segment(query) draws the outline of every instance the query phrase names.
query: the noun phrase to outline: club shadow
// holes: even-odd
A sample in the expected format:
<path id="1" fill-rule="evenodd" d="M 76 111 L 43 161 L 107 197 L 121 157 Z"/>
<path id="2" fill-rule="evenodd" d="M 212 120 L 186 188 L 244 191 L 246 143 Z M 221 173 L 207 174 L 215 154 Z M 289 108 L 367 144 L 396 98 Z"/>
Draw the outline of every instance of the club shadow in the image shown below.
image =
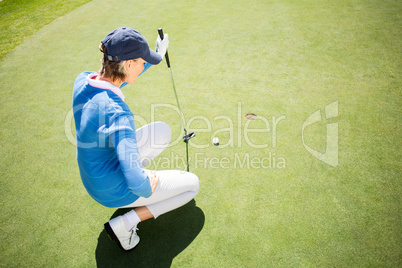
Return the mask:
<path id="1" fill-rule="evenodd" d="M 195 201 L 193 200 L 187 204 L 180 208 L 160 216 L 156 220 L 152 219 L 142 222 L 138 226 L 139 230 L 137 232 L 141 239 L 139 244 L 131 251 L 124 251 L 119 248 L 115 242 L 110 240 L 105 230 L 100 233 L 98 240 L 98 244 L 95 252 L 97 267 L 170 267 L 174 258 L 188 246 L 189 246 L 201 231 L 204 225 L 205 220 L 205 216 L 201 209 L 197 207 Z M 118 209 L 111 218 L 114 218 L 129 211 L 131 209 Z"/>

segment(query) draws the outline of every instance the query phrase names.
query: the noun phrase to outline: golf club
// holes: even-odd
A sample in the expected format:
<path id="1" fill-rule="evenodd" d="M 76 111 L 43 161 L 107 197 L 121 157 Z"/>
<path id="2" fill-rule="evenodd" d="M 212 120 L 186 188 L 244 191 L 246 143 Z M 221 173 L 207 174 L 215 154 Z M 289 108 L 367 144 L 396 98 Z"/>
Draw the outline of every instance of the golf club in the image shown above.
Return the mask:
<path id="1" fill-rule="evenodd" d="M 186 126 L 185 117 L 181 109 L 176 91 L 173 77 L 168 54 L 168 51 L 166 51 L 165 57 L 171 80 L 176 100 L 177 105 L 180 113 L 180 117 L 182 117 L 184 129 L 184 134 L 183 139 L 186 144 L 186 154 L 187 168 L 188 173 L 189 171 L 189 167 L 188 148 L 188 141 L 195 136 L 195 132 L 191 132 L 187 134 Z M 158 31 L 161 40 L 163 40 L 164 36 L 162 28 L 159 28 Z"/>

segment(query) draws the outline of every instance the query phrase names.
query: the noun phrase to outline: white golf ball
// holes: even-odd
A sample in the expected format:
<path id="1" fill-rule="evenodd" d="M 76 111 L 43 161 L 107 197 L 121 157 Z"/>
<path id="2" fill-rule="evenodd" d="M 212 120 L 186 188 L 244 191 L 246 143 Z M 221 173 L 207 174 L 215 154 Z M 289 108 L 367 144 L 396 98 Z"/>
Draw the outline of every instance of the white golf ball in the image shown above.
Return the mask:
<path id="1" fill-rule="evenodd" d="M 220 145 L 219 144 L 219 140 L 216 136 L 214 139 L 213 137 L 213 144 L 216 146 Z"/>

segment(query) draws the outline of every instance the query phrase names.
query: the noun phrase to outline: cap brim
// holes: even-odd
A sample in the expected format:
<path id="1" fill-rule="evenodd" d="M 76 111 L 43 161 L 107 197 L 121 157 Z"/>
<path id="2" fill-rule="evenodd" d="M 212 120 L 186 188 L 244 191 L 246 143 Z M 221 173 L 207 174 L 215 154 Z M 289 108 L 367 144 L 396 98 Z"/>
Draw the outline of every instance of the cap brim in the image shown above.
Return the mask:
<path id="1" fill-rule="evenodd" d="M 157 65 L 158 64 L 162 61 L 162 57 L 156 52 L 150 49 L 149 48 L 149 53 L 148 53 L 142 57 L 145 61 L 153 65 Z"/>

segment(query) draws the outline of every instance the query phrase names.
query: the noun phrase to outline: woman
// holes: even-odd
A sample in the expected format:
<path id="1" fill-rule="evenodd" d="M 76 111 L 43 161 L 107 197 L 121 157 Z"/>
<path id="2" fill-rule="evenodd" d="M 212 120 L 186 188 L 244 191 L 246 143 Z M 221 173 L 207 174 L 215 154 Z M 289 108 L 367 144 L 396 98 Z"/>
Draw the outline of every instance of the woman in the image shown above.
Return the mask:
<path id="1" fill-rule="evenodd" d="M 160 122 L 153 123 L 143 127 L 136 131 L 134 124 L 134 116 L 125 102 L 121 87 L 129 83 L 134 83 L 138 76 L 151 66 L 159 63 L 165 54 L 168 46 L 168 35 L 162 41 L 158 36 L 157 43 L 157 52 L 150 49 L 146 40 L 140 33 L 130 27 L 122 27 L 114 30 L 106 36 L 100 45 L 100 49 L 103 53 L 102 66 L 100 72 L 85 72 L 79 75 L 74 84 L 73 103 L 77 142 L 77 159 L 83 184 L 90 195 L 98 202 L 106 207 L 119 208 L 135 208 L 127 213 L 111 220 L 104 225 L 108 234 L 123 250 L 131 250 L 138 244 L 139 238 L 136 232 L 138 223 L 150 218 L 156 218 L 160 215 L 177 208 L 187 203 L 197 195 L 199 188 L 199 182 L 197 176 L 191 173 L 176 170 L 152 171 L 142 168 L 165 149 L 170 142 L 171 130 L 167 124 Z"/>

